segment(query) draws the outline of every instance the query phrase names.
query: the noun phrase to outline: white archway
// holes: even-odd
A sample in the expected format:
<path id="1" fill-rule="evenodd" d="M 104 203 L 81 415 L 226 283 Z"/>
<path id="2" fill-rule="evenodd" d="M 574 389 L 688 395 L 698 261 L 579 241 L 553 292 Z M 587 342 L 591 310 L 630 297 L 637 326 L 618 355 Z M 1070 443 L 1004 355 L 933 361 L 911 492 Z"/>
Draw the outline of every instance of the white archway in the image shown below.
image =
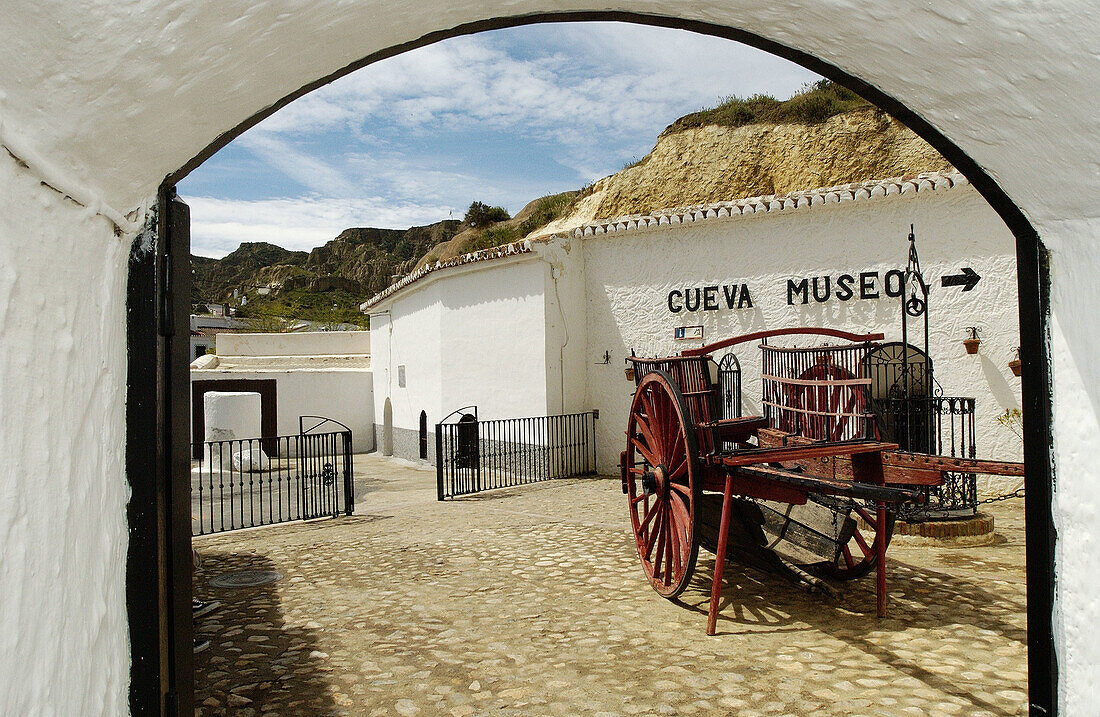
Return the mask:
<path id="1" fill-rule="evenodd" d="M 0 9 L 0 26 L 8 40 L 0 50 L 0 225 L 0 387 L 6 424 L 0 442 L 12 475 L 40 475 L 42 481 L 14 481 L 5 488 L 0 529 L 16 539 L 3 549 L 22 558 L 4 561 L 0 608 L 20 619 L 14 639 L 35 646 L 36 661 L 0 655 L 0 667 L 12 687 L 0 694 L 0 711 L 124 711 L 130 648 L 149 642 L 145 635 L 126 635 L 125 584 L 127 546 L 124 443 L 131 468 L 168 469 L 140 453 L 156 444 L 156 430 L 135 428 L 157 414 L 143 399 L 170 397 L 138 375 L 157 362 L 155 333 L 130 344 L 129 364 L 121 333 L 129 314 L 158 326 L 154 295 L 158 269 L 148 246 L 132 242 L 164 176 L 179 177 L 251 120 L 337 75 L 373 60 L 450 35 L 538 19 L 615 19 L 616 13 L 588 13 L 585 4 L 540 0 L 434 5 L 286 0 L 282 9 L 236 0 L 181 9 L 165 0 L 118 6 L 50 0 Z M 1053 506 L 1065 551 L 1058 551 L 1059 602 L 1054 611 L 1062 705 L 1068 711 L 1088 709 L 1089 676 L 1100 661 L 1100 648 L 1089 638 L 1100 609 L 1089 597 L 1100 556 L 1075 548 L 1093 541 L 1100 496 L 1100 472 L 1090 459 L 1100 434 L 1100 338 L 1091 326 L 1100 303 L 1091 285 L 1100 260 L 1094 239 L 1100 221 L 1096 142 L 1100 127 L 1091 99 L 1100 76 L 1100 62 L 1092 49 L 1100 19 L 1089 3 L 1003 4 L 964 0 L 945 6 L 901 3 L 864 13 L 845 3 L 657 2 L 620 2 L 621 18 L 686 27 L 746 41 L 801 60 L 825 75 L 855 83 L 935 143 L 993 203 L 1021 238 L 1021 299 L 1037 312 L 1050 300 L 1050 367 L 1031 358 L 1024 374 L 1032 402 L 1043 398 L 1048 370 L 1057 397 L 1052 426 L 1059 483 Z M 1050 250 L 1050 289 L 1042 281 L 1046 258 L 1026 236 L 1032 226 Z M 1041 322 L 1024 330 L 1039 357 L 1045 356 L 1046 328 Z M 1045 507 L 1029 512 L 1029 528 L 1042 528 Z M 132 518 L 153 510 L 137 499 L 129 507 Z M 125 384 L 147 391 L 125 403 Z M 64 685 L 47 690 L 59 668 L 67 675 Z M 138 530 L 129 549 L 152 539 Z M 1040 549 L 1028 562 L 1054 561 Z M 19 606 L 42 605 L 33 619 Z M 23 627 L 23 620 L 43 622 L 50 628 Z M 26 522 L 32 514 L 52 516 L 50 521 Z M 46 360 L 23 360 L 33 350 Z"/>

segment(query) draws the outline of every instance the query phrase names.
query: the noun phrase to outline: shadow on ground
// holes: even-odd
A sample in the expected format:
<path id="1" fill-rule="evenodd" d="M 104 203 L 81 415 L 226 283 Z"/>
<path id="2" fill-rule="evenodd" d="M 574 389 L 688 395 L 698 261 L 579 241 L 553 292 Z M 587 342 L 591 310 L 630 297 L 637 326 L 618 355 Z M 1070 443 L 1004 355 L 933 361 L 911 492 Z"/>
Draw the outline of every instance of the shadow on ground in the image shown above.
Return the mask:
<path id="1" fill-rule="evenodd" d="M 1026 603 L 997 593 L 974 580 L 894 560 L 889 562 L 887 618 L 877 618 L 874 574 L 838 586 L 843 590 L 836 598 L 817 592 L 807 596 L 807 590 L 781 577 L 731 560 L 725 569 L 716 633 L 741 635 L 803 631 L 807 624 L 861 651 L 880 662 L 942 694 L 961 698 L 993 714 L 1015 714 L 979 697 L 971 686 L 961 685 L 927 668 L 925 657 L 915 645 L 897 645 L 868 637 L 875 632 L 901 630 L 912 625 L 939 631 L 968 625 L 1026 646 L 1028 636 L 1020 618 L 1026 611 Z M 709 596 L 715 560 L 713 555 L 702 551 L 689 590 L 676 602 L 700 615 L 699 629 L 701 633 L 709 607 Z"/>
<path id="2" fill-rule="evenodd" d="M 323 715 L 338 712 L 330 691 L 330 669 L 326 664 L 326 655 L 318 649 L 314 628 L 285 623 L 277 591 L 278 583 L 246 588 L 220 588 L 211 584 L 211 580 L 220 575 L 242 571 L 275 571 L 277 567 L 264 556 L 248 553 L 200 551 L 203 566 L 195 572 L 194 594 L 197 599 L 221 602 L 220 608 L 195 621 L 196 639 L 210 640 L 210 647 L 195 656 L 195 714 L 248 716 L 261 714 L 270 703 L 293 708 L 297 713 Z"/>
<path id="3" fill-rule="evenodd" d="M 928 568 L 888 559 L 888 613 L 885 619 L 877 618 L 874 574 L 846 583 L 830 583 L 842 591 L 835 599 L 819 591 L 807 596 L 806 589 L 778 576 L 730 560 L 725 570 L 718 620 L 718 632 L 743 633 L 745 628 L 772 628 L 790 623 L 808 624 L 828 633 L 839 631 L 846 636 L 853 631 L 893 628 L 902 625 L 919 625 L 929 628 L 940 628 L 964 624 L 991 631 L 1013 641 L 1026 645 L 1026 631 L 1018 626 L 1018 617 L 1027 611 L 1024 603 L 993 591 L 975 580 Z M 689 590 L 679 602 L 692 611 L 707 615 L 715 557 L 702 550 Z"/>

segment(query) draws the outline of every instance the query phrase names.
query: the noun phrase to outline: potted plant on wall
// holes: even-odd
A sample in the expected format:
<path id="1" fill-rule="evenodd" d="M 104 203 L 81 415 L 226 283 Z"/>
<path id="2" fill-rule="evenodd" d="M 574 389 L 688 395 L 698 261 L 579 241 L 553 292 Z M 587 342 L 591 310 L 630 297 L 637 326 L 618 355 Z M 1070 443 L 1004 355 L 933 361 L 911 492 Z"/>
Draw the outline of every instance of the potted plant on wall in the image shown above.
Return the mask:
<path id="1" fill-rule="evenodd" d="M 1020 356 L 1020 348 L 1016 347 L 1015 354 L 1013 359 L 1009 361 L 1008 365 L 1014 376 L 1019 377 L 1022 373 L 1022 362 Z"/>
<path id="2" fill-rule="evenodd" d="M 981 341 L 978 335 L 978 327 L 968 327 L 967 330 L 969 334 L 968 338 L 964 339 L 963 343 L 967 353 L 971 355 L 977 354 Z"/>

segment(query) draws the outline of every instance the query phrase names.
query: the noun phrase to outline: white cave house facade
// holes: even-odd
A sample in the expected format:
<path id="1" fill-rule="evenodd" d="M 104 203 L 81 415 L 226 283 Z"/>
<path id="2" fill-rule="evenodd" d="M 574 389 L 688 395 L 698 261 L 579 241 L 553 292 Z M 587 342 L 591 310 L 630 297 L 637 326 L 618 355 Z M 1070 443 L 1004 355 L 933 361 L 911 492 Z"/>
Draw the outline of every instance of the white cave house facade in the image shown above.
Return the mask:
<path id="1" fill-rule="evenodd" d="M 419 459 L 420 415 L 430 416 L 428 442 L 434 460 L 434 424 L 460 408 L 475 405 L 482 420 L 596 411 L 598 471 L 615 475 L 631 394 L 622 369 L 627 355 L 667 355 L 732 336 L 768 329 L 806 326 L 885 334 L 886 341 L 901 341 L 901 274 L 906 264 L 911 228 L 915 231 L 931 307 L 929 346 L 939 391 L 975 396 L 978 457 L 1020 461 L 1023 444 L 998 418 L 1020 406 L 1020 382 L 1009 367 L 1019 343 L 1015 242 L 1003 222 L 960 173 L 930 173 L 658 212 L 591 223 L 566 234 L 524 241 L 439 262 L 407 277 L 361 306 L 370 316 L 376 380 L 374 411 L 380 417 L 388 400 L 393 409 L 394 456 Z M 741 400 L 746 414 L 760 414 L 760 356 L 755 344 L 736 353 L 743 381 Z M 956 275 L 964 265 L 981 277 L 973 287 L 939 286 L 943 276 Z M 962 343 L 974 326 L 984 338 L 978 354 L 968 354 Z M 1018 478 L 980 484 L 979 492 L 1015 489 Z M 695 326 L 698 339 L 676 338 L 678 329 Z"/>

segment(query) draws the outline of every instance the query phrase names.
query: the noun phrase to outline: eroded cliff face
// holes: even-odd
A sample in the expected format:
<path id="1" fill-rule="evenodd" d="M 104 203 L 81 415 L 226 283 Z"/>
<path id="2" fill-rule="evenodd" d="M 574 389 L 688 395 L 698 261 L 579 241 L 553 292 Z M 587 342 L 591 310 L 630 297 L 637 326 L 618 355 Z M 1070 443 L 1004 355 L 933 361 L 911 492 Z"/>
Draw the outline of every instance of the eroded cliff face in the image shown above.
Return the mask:
<path id="1" fill-rule="evenodd" d="M 590 221 L 650 212 L 655 210 L 795 191 L 930 171 L 951 170 L 951 165 L 922 139 L 880 110 L 867 108 L 835 116 L 820 124 L 749 125 L 735 128 L 710 125 L 661 135 L 652 151 L 637 164 L 596 182 L 589 193 L 578 201 L 571 212 L 530 235 L 540 236 L 570 229 Z"/>

